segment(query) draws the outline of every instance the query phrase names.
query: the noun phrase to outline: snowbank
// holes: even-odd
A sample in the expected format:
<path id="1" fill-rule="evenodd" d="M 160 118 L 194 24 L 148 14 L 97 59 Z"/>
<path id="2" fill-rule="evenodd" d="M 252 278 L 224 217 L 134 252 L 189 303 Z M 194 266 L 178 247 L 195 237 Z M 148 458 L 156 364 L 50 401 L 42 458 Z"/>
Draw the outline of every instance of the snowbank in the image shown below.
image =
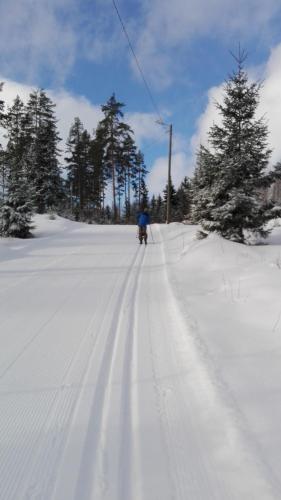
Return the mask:
<path id="1" fill-rule="evenodd" d="M 280 399 L 281 393 L 281 229 L 275 221 L 273 232 L 265 243 L 257 246 L 247 246 L 227 241 L 214 234 L 201 241 L 195 239 L 196 228 L 191 226 L 187 227 L 180 224 L 172 224 L 161 229 L 165 243 L 166 256 L 171 282 L 182 311 L 202 354 L 211 365 L 211 369 L 226 390 L 233 405 L 240 413 L 250 439 L 259 450 L 270 473 L 276 482 L 280 481 L 280 464 L 281 437 L 280 433 L 281 407 Z"/>

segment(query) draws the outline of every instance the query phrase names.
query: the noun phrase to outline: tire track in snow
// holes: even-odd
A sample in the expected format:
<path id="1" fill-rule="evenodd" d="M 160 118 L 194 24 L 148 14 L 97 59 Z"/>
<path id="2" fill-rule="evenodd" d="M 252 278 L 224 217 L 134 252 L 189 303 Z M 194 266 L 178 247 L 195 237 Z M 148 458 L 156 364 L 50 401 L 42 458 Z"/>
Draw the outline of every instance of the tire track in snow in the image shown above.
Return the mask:
<path id="1" fill-rule="evenodd" d="M 165 453 L 166 461 L 166 468 L 168 481 L 169 495 L 171 500 L 176 500 L 175 491 L 177 490 L 178 486 L 171 472 L 173 469 L 173 467 L 169 450 L 169 445 L 166 434 L 166 424 L 165 426 L 166 415 L 163 404 L 163 394 L 159 385 L 157 372 L 155 364 L 155 359 L 153 346 L 152 339 L 152 334 L 149 322 L 148 325 L 148 336 L 149 350 L 151 365 L 153 388 L 158 419 L 160 431 L 162 438 L 162 442 Z M 147 317 L 149 318 L 149 303 L 146 304 Z"/>
<path id="2" fill-rule="evenodd" d="M 7 460 L 2 462 L 6 469 L 10 467 L 17 470 L 16 481 L 5 484 L 5 494 L 2 490 L 5 500 L 17 498 L 50 498 L 49 494 L 52 489 L 60 459 L 66 442 L 77 400 L 77 395 L 81 387 L 81 381 L 86 372 L 90 356 L 98 339 L 98 334 L 94 337 L 92 333 L 92 328 L 95 322 L 95 315 L 92 314 L 79 344 L 62 371 L 63 375 L 59 382 L 59 387 L 51 390 L 42 390 L 42 398 L 44 398 L 44 413 L 36 411 L 31 415 L 34 422 L 32 437 L 24 434 L 22 425 L 26 422 L 28 415 L 21 419 L 19 414 L 14 411 L 12 413 L 17 419 L 18 435 L 22 435 L 21 442 L 22 449 L 15 458 L 11 457 L 12 462 Z M 113 284 L 110 295 L 102 300 L 105 304 L 105 314 L 114 305 L 117 291 L 119 295 L 121 283 L 123 276 L 120 276 Z M 87 275 L 80 279 L 79 287 L 83 286 L 92 275 Z M 73 386 L 73 370 L 76 381 Z M 23 444 L 30 439 L 27 447 Z M 14 427 L 12 423 L 9 419 L 9 426 Z M 32 400 L 32 392 L 28 398 Z"/>
<path id="3" fill-rule="evenodd" d="M 97 310 L 91 318 L 77 349 L 74 354 L 61 381 L 61 386 L 57 391 L 54 401 L 46 418 L 45 427 L 44 432 L 46 436 L 45 440 L 38 436 L 38 444 L 33 448 L 38 460 L 34 460 L 34 466 L 30 473 L 26 482 L 25 493 L 25 500 L 30 500 L 40 498 L 50 498 L 51 492 L 54 486 L 55 478 L 59 464 L 71 427 L 73 416 L 77 402 L 77 394 L 82 384 L 83 377 L 87 369 L 89 360 L 97 342 L 97 337 L 92 337 L 91 333 L 96 320 Z M 76 380 L 74 387 L 72 381 L 72 371 L 75 365 L 80 365 L 84 366 L 78 369 L 81 374 L 80 379 Z M 107 305 L 106 311 L 110 308 L 115 289 L 113 286 Z M 54 433 L 54 437 L 51 441 L 48 436 L 50 432 Z M 44 461 L 40 460 L 41 454 L 44 454 Z M 36 482 L 35 478 L 42 478 L 40 482 Z"/>
<path id="4" fill-rule="evenodd" d="M 23 284 L 25 285 L 35 278 L 40 278 L 42 271 L 44 272 L 53 266 L 64 261 L 68 257 L 72 255 L 70 252 L 69 254 L 61 256 L 53 260 L 46 265 L 44 265 L 40 270 L 36 269 L 33 271 L 28 271 L 28 276 L 23 276 L 13 283 L 0 290 L 0 306 L 4 303 L 10 299 L 5 293 L 12 291 L 17 287 Z M 20 270 L 18 271 L 13 271 L 14 274 L 20 273 L 25 275 L 26 271 Z M 0 269 L 0 277 L 2 273 Z M 4 272 L 9 274 L 9 271 Z"/>
<path id="5" fill-rule="evenodd" d="M 157 227 L 161 242 L 160 249 L 162 266 L 163 288 L 166 292 L 166 318 L 164 313 L 162 343 L 167 345 L 163 349 L 164 354 L 170 352 L 170 367 L 176 372 L 172 376 L 162 379 L 157 364 L 157 360 L 154 355 L 155 349 L 152 332 L 150 330 L 150 347 L 155 391 L 160 423 L 167 456 L 169 475 L 172 489 L 170 493 L 171 499 L 182 500 L 191 497 L 197 500 L 205 500 L 208 490 L 208 500 L 218 500 L 235 498 L 219 478 L 220 473 L 209 458 L 206 452 L 196 411 L 202 409 L 197 407 L 197 400 L 200 396 L 200 391 L 207 381 L 201 381 L 203 375 L 197 367 L 197 360 L 192 351 L 192 346 L 188 346 L 190 351 L 187 366 L 180 366 L 178 356 L 175 348 L 177 339 L 187 333 L 185 326 L 182 322 L 172 295 L 170 284 L 168 280 L 162 235 Z M 199 395 L 196 394 L 197 389 L 191 388 L 195 393 L 195 397 L 188 402 L 190 386 L 190 379 L 196 371 L 194 383 L 199 385 Z M 175 337 L 172 332 L 176 332 Z"/>
<path id="6" fill-rule="evenodd" d="M 71 267 L 72 263 L 72 258 L 69 263 L 69 257 L 74 257 L 74 262 L 76 261 L 77 249 L 75 253 L 72 251 L 51 261 L 47 265 L 43 265 L 42 269 L 32 271 L 28 271 L 29 275 L 22 278 L 8 288 L 6 296 L 5 294 L 0 301 L 0 307 L 1 309 L 6 302 L 9 306 L 11 299 L 9 292 L 13 293 L 21 289 L 21 285 L 24 284 L 24 290 L 20 297 L 20 301 L 16 305 L 17 310 L 17 314 L 22 310 L 24 310 L 25 304 L 22 298 L 27 296 L 27 292 L 29 288 L 33 291 L 34 286 L 42 277 L 42 273 L 44 273 L 59 263 L 65 262 L 68 259 L 67 265 Z M 5 324 L 9 322 L 11 318 L 14 319 L 14 308 L 8 315 L 4 314 L 0 322 L 1 331 L 4 332 Z M 78 251 L 83 249 L 83 247 L 79 247 Z M 0 300 L 1 298 L 1 289 L 0 291 Z M 19 271 L 22 272 L 27 272 L 25 271 Z M 6 290 L 5 288 L 3 294 Z M 0 275 L 1 277 L 1 270 Z"/>
<path id="7" fill-rule="evenodd" d="M 13 300 L 14 306 L 12 310 L 7 314 L 4 313 L 3 318 L 0 322 L 1 332 L 0 338 L 2 343 L 6 343 L 6 339 L 9 334 L 5 328 L 7 324 L 11 327 L 8 323 L 19 317 L 20 312 L 24 311 L 28 302 L 27 297 L 30 301 L 30 297 L 34 296 L 34 290 L 38 282 L 42 276 L 42 270 L 33 272 L 25 278 L 22 278 L 21 286 L 22 282 L 25 285 L 23 293 L 19 297 L 19 299 Z M 68 266 L 69 264 L 69 257 L 73 257 L 73 252 L 72 252 L 57 259 L 52 260 L 47 266 L 43 266 L 43 270 L 44 272 L 56 264 L 66 261 L 68 258 Z M 0 374 L 0 380 L 13 363 L 17 360 L 17 356 L 14 361 L 8 362 L 5 359 L 5 369 L 3 370 L 1 365 Z M 54 315 L 48 318 L 42 327 L 44 328 L 49 323 L 64 304 L 65 302 L 65 298 L 56 310 Z M 31 338 L 28 334 L 25 344 L 22 348 L 23 352 L 33 341 L 32 337 L 36 338 L 37 334 L 35 332 Z M 75 290 L 75 287 L 80 285 L 85 278 L 80 278 L 74 282 L 72 289 Z M 0 309 L 4 302 L 10 303 L 11 299 L 9 293 L 0 303 Z M 15 287 L 17 292 L 21 287 L 16 288 L 17 282 L 11 291 L 12 293 Z M 20 349 L 18 358 L 21 356 L 21 349 Z M 17 312 L 15 317 L 15 308 Z M 19 321 L 19 323 L 19 329 L 21 326 Z M 71 297 L 71 292 L 68 296 Z"/>
<path id="8" fill-rule="evenodd" d="M 54 259 L 46 265 L 44 265 L 40 270 L 36 269 L 32 271 L 26 276 L 21 278 L 14 283 L 3 289 L 0 289 L 0 296 L 5 293 L 11 291 L 19 285 L 23 284 L 25 285 L 31 281 L 35 277 L 40 279 L 42 271 L 46 271 L 54 265 L 64 261 L 67 257 L 74 255 L 73 251 L 68 253 Z M 41 243 L 45 249 L 45 241 L 57 237 L 56 233 L 53 235 L 47 236 L 43 238 L 33 239 L 29 240 L 29 243 L 25 243 L 25 247 L 30 247 L 32 251 L 36 250 L 36 246 L 38 246 L 39 251 L 42 250 Z M 0 302 L 0 306 L 10 297 L 4 296 Z M 68 228 L 62 230 L 60 234 L 67 233 L 65 232 L 71 233 Z M 27 272 L 20 270 L 18 272 L 22 273 Z M 84 247 L 79 247 L 79 251 Z M 0 277 L 1 275 L 1 267 L 0 269 Z"/>
<path id="9" fill-rule="evenodd" d="M 77 294 L 77 291 L 89 278 L 88 274 L 82 277 L 84 278 L 79 278 L 77 282 L 73 286 L 69 294 L 61 301 L 59 305 L 48 318 L 33 335 L 29 339 L 17 354 L 14 358 L 0 373 L 0 381 L 6 374 L 15 364 L 28 349 L 40 335 L 48 325 L 56 316 L 66 303 L 70 300 L 73 295 Z"/>
<path id="10" fill-rule="evenodd" d="M 133 375 L 133 368 L 136 364 L 134 348 L 137 329 L 136 315 L 137 311 L 137 301 L 141 271 L 147 250 L 142 255 L 134 281 L 133 292 L 131 296 L 126 298 L 128 302 L 127 309 L 127 317 L 125 320 L 124 328 L 126 333 L 126 340 L 123 367 L 123 371 L 121 381 L 121 394 L 120 405 L 121 409 L 120 422 L 120 437 L 119 460 L 119 477 L 117 493 L 118 500 L 131 500 L 134 496 L 132 489 L 133 469 L 132 464 L 136 465 L 137 457 L 133 453 L 135 447 L 134 442 L 135 438 L 133 430 L 133 424 L 135 423 L 136 407 L 137 403 L 134 398 Z M 122 319 L 119 325 L 120 330 L 122 326 Z"/>
<path id="11" fill-rule="evenodd" d="M 112 373 L 114 368 L 115 356 L 120 339 L 123 317 L 122 319 L 123 312 L 130 289 L 130 285 L 134 271 L 134 267 L 139 257 L 142 262 L 143 257 L 139 246 L 127 272 L 123 283 L 122 290 L 117 300 L 113 311 L 110 325 L 107 332 L 103 332 L 103 325 L 101 328 L 101 335 L 106 333 L 107 337 L 95 386 L 95 391 L 92 403 L 81 463 L 74 498 L 81 500 L 92 498 L 99 498 L 107 488 L 107 483 L 104 451 L 106 444 L 106 436 L 104 430 L 106 428 L 109 415 L 111 388 L 110 388 Z"/>

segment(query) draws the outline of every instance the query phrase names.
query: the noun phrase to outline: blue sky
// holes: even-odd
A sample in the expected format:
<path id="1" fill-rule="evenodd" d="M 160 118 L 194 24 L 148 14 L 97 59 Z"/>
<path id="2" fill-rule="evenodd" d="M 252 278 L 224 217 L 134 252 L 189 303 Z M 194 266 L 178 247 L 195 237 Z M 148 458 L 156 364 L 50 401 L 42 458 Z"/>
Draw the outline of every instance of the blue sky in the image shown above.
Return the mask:
<path id="1" fill-rule="evenodd" d="M 208 127 L 217 117 L 212 101 L 221 97 L 223 81 L 235 65 L 229 51 L 237 51 L 239 41 L 248 53 L 247 68 L 251 77 L 264 80 L 264 88 L 261 98 L 260 113 L 266 113 L 270 130 L 270 145 L 274 148 L 273 161 L 281 159 L 281 148 L 279 144 L 281 107 L 281 6 L 280 0 L 126 0 L 116 0 L 119 9 L 160 113 L 166 123 L 174 123 L 173 178 L 177 185 L 184 176 L 192 173 L 195 152 L 199 142 L 205 140 Z M 155 121 L 157 117 L 132 57 L 111 0 L 11 0 L 0 3 L 0 79 L 5 82 L 3 95 L 8 105 L 17 94 L 26 99 L 31 88 L 45 87 L 58 105 L 57 112 L 62 135 L 65 139 L 74 116 L 80 116 L 86 128 L 92 130 L 100 117 L 100 107 L 114 91 L 118 99 L 126 103 L 126 118 L 136 131 L 136 138 L 144 154 L 150 173 L 148 180 L 151 191 L 159 192 L 164 188 L 167 166 L 168 136 Z"/>

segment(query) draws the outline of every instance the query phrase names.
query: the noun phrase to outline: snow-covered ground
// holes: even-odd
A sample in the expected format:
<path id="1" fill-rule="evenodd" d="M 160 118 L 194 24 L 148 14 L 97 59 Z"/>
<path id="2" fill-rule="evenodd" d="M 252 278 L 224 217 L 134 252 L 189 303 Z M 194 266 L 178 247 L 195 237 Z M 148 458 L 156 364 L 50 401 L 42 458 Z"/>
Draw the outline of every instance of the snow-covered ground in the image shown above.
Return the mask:
<path id="1" fill-rule="evenodd" d="M 50 220 L 45 216 L 37 216 L 34 240 L 0 240 L 0 500 L 262 500 L 281 499 L 281 228 L 275 228 L 266 246 L 245 246 L 225 241 L 215 235 L 200 241 L 194 238 L 196 227 L 177 224 L 152 227 L 154 240 L 146 247 L 138 245 L 135 227 L 85 225 L 60 219 Z"/>

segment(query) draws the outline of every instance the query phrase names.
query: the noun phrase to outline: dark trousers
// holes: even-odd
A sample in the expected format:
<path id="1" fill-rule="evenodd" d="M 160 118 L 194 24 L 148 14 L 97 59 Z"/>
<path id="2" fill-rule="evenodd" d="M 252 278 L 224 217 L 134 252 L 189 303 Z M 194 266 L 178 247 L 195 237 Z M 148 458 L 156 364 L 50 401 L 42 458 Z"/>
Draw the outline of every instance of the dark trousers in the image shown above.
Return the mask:
<path id="1" fill-rule="evenodd" d="M 139 226 L 139 240 L 141 244 L 144 239 L 145 245 L 147 242 L 147 227 L 145 226 Z"/>

